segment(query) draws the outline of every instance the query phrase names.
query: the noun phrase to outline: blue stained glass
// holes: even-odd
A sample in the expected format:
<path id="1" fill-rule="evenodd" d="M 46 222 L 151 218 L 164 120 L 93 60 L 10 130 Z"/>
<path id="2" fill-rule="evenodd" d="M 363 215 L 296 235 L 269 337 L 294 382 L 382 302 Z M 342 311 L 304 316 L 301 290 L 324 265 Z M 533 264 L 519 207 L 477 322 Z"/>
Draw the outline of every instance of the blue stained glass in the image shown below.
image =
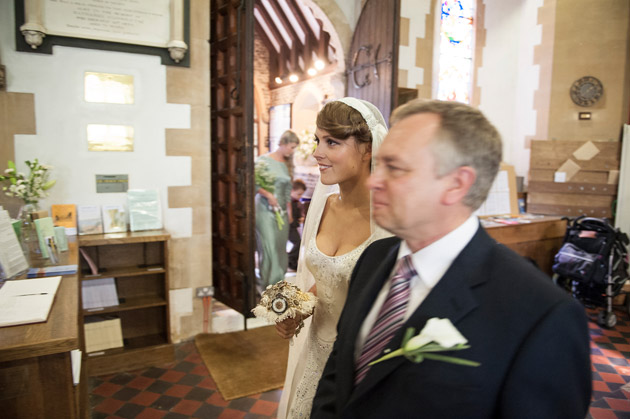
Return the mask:
<path id="1" fill-rule="evenodd" d="M 455 100 L 466 103 L 470 102 L 470 89 L 472 78 L 472 59 L 474 47 L 474 12 L 475 0 L 442 0 L 441 7 L 440 52 L 439 66 L 438 99 L 445 100 Z"/>

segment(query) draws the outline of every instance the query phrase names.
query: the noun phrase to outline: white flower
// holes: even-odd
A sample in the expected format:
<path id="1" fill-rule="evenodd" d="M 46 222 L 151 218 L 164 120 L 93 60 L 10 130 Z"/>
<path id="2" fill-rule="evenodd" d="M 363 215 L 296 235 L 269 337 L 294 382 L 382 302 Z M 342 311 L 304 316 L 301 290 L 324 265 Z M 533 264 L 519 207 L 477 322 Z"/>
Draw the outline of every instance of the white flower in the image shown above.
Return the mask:
<path id="1" fill-rule="evenodd" d="M 421 347 L 431 342 L 434 342 L 445 348 L 450 348 L 459 344 L 466 344 L 468 341 L 454 326 L 449 319 L 430 318 L 427 322 L 425 326 L 420 333 L 409 340 L 405 346 L 405 350 L 413 350 Z"/>
<path id="2" fill-rule="evenodd" d="M 419 363 L 426 359 L 451 363 L 468 366 L 479 366 L 481 363 L 465 359 L 438 354 L 436 352 L 463 350 L 470 348 L 467 340 L 454 326 L 449 319 L 430 318 L 427 322 L 425 326 L 418 335 L 414 336 L 415 328 L 408 328 L 402 341 L 401 348 L 389 353 L 370 363 L 372 365 L 395 357 L 402 356 L 415 363 Z"/>

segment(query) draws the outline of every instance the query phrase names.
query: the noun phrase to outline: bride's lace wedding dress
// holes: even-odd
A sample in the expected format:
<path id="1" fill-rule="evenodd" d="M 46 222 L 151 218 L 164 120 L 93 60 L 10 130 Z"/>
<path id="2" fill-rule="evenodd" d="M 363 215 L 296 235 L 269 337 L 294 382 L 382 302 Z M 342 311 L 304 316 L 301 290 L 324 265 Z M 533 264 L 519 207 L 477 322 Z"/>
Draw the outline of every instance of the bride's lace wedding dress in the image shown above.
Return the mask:
<path id="1" fill-rule="evenodd" d="M 323 253 L 318 249 L 315 237 L 311 239 L 306 248 L 305 260 L 307 267 L 314 276 L 317 290 L 318 302 L 316 306 L 301 357 L 303 361 L 296 370 L 293 383 L 294 394 L 289 403 L 289 418 L 309 418 L 313 400 L 319 380 L 333 346 L 336 336 L 336 326 L 347 296 L 350 277 L 357 260 L 364 250 L 373 240 L 374 235 L 353 250 L 345 254 L 337 256 L 329 256 Z"/>

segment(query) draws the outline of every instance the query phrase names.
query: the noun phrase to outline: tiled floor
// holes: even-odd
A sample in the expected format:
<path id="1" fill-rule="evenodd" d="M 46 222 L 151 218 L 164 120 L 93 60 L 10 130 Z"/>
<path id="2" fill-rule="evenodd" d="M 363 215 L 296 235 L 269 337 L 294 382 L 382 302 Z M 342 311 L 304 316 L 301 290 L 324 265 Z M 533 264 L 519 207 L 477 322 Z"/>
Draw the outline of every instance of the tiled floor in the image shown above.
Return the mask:
<path id="1" fill-rule="evenodd" d="M 244 418 L 259 419 L 275 417 L 281 390 L 276 390 L 226 402 L 222 397 L 196 349 L 195 343 L 191 341 L 176 345 L 176 363 L 132 372 L 90 378 L 90 402 L 93 419 L 112 418 L 143 418 L 147 419 L 158 418 L 170 419 L 197 418 Z"/>
<path id="2" fill-rule="evenodd" d="M 197 351 L 193 341 L 176 345 L 176 360 L 174 364 L 114 375 L 90 378 L 90 401 L 92 408 L 92 418 L 163 418 L 167 419 L 192 418 L 275 418 L 281 389 L 230 401 L 223 400 Z M 595 322 L 596 311 L 587 310 L 592 320 L 589 324 L 591 337 L 593 381 L 593 397 L 588 419 L 613 419 L 630 418 L 630 319 L 627 313 L 617 311 L 618 325 L 612 330 L 601 329 Z"/>

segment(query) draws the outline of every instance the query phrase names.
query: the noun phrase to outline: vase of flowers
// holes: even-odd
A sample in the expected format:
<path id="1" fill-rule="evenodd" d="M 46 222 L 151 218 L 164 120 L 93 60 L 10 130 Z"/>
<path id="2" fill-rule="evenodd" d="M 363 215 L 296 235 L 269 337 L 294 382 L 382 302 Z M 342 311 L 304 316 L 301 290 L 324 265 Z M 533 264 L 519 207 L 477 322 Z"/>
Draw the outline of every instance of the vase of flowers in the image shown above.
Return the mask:
<path id="1" fill-rule="evenodd" d="M 21 239 L 24 251 L 30 254 L 40 252 L 38 241 L 33 218 L 33 213 L 39 210 L 39 200 L 49 195 L 47 191 L 57 182 L 49 179 L 49 172 L 52 167 L 38 163 L 38 159 L 33 160 L 24 162 L 30 171 L 28 176 L 21 172 L 18 172 L 13 161 L 8 161 L 8 168 L 5 170 L 4 175 L 0 175 L 0 182 L 7 183 L 1 188 L 7 196 L 20 198 L 24 203 L 20 210 L 18 217 L 21 221 Z"/>

